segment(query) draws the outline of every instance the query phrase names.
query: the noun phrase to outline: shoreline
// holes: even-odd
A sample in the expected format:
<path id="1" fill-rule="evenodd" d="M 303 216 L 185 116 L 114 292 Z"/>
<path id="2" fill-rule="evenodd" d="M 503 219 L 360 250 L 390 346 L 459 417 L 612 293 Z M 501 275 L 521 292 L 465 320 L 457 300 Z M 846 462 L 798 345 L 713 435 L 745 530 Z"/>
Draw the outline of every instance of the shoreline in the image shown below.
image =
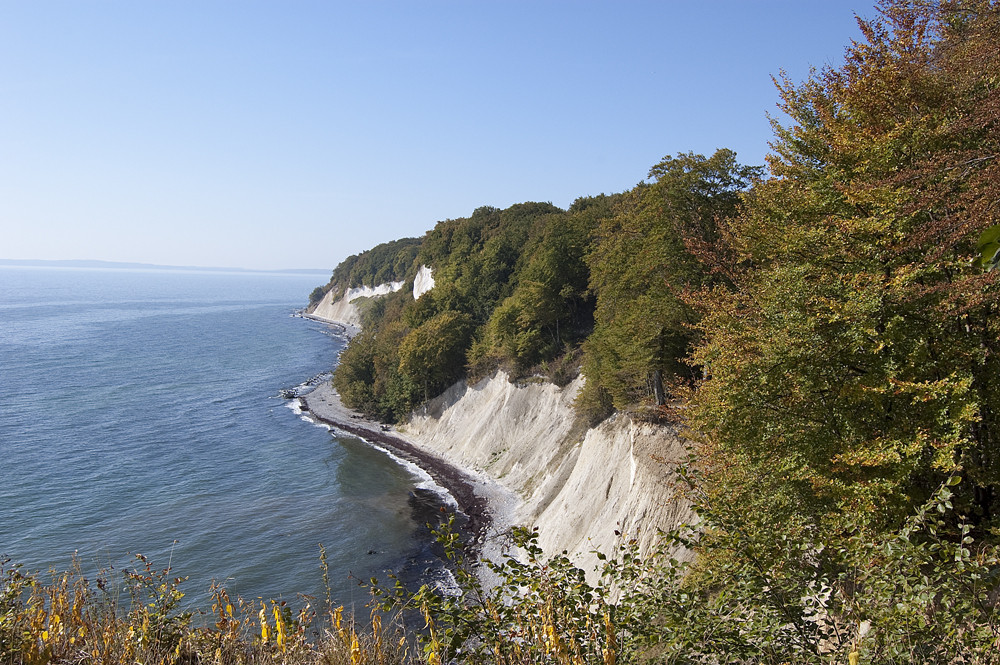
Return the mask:
<path id="1" fill-rule="evenodd" d="M 551 384 L 511 383 L 502 371 L 471 386 L 459 382 L 417 411 L 395 430 L 367 420 L 343 407 L 330 381 L 308 397 L 310 408 L 327 422 L 369 440 L 377 447 L 388 437 L 389 455 L 402 446 L 417 456 L 403 461 L 428 470 L 433 468 L 453 470 L 456 501 L 474 500 L 469 509 L 475 518 L 479 544 L 471 546 L 480 561 L 501 561 L 510 552 L 509 528 L 520 523 L 539 528 L 539 547 L 547 553 L 566 552 L 591 580 L 596 580 L 601 566 L 599 552 L 612 553 L 620 546 L 620 533 L 634 533 L 642 551 L 651 552 L 659 545 L 659 533 L 697 520 L 686 500 L 673 493 L 678 479 L 671 463 L 681 463 L 688 455 L 687 446 L 675 428 L 634 421 L 626 415 L 582 432 L 572 403 L 583 383 L 582 376 L 563 388 Z M 487 585 L 494 581 L 484 567 L 477 572 Z M 438 483 L 452 490 L 454 482 Z M 324 393 L 330 396 L 329 405 L 321 398 Z M 689 556 L 686 549 L 677 553 L 681 557 Z"/>
<path id="2" fill-rule="evenodd" d="M 330 427 L 358 437 L 372 444 L 385 447 L 389 452 L 417 466 L 448 492 L 468 521 L 464 527 L 472 536 L 466 547 L 474 558 L 479 558 L 490 543 L 509 526 L 509 511 L 501 510 L 511 502 L 509 497 L 504 497 L 497 483 L 480 477 L 439 457 L 408 440 L 390 427 L 371 420 L 343 405 L 338 394 L 328 382 L 323 382 L 309 392 L 298 397 L 302 411 L 317 421 Z"/>
<path id="3" fill-rule="evenodd" d="M 338 321 L 332 321 L 309 313 L 304 309 L 296 311 L 295 316 L 334 327 L 349 340 L 359 334 L 361 330 L 358 326 Z"/>

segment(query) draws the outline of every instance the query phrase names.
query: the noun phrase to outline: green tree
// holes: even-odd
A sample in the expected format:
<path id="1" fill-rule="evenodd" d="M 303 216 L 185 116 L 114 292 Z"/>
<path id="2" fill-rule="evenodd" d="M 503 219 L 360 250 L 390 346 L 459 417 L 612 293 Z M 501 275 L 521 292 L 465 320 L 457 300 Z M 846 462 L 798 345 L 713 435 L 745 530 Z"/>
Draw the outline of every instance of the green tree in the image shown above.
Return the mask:
<path id="1" fill-rule="evenodd" d="M 719 220 L 735 214 L 741 192 L 756 178 L 760 170 L 738 164 L 733 151 L 719 150 L 709 158 L 693 154 L 670 155 L 650 170 L 651 184 L 641 184 L 625 195 L 614 216 L 604 219 L 596 231 L 596 239 L 586 260 L 590 270 L 590 288 L 596 296 L 595 330 L 585 344 L 584 372 L 588 378 L 586 392 L 607 392 L 618 409 L 631 407 L 651 395 L 655 404 L 662 405 L 666 397 L 664 383 L 675 377 L 690 378 L 693 370 L 683 362 L 691 342 L 695 312 L 681 297 L 683 290 L 704 284 L 710 275 L 693 252 L 717 243 Z"/>
<path id="2" fill-rule="evenodd" d="M 920 4 L 884 3 L 880 19 L 861 24 L 866 40 L 849 48 L 843 68 L 816 73 L 802 85 L 781 81 L 783 109 L 793 121 L 789 127 L 778 126 L 770 165 L 774 178 L 757 186 L 747 198 L 746 212 L 727 226 L 732 250 L 743 269 L 727 288 L 706 289 L 694 300 L 703 317 L 697 325 L 702 337 L 692 358 L 709 376 L 693 395 L 691 424 L 703 435 L 702 455 L 716 499 L 750 530 L 803 522 L 843 530 L 894 528 L 951 473 L 961 470 L 968 478 L 954 499 L 984 526 L 994 518 L 996 422 L 989 405 L 996 393 L 995 320 L 996 281 L 971 264 L 980 230 L 997 219 L 967 217 L 980 200 L 966 189 L 981 173 L 956 181 L 951 166 L 966 162 L 977 141 L 995 140 L 996 126 L 973 140 L 952 136 L 956 108 L 979 108 L 979 71 L 952 66 L 953 53 L 973 50 L 969 40 L 978 40 L 983 70 L 997 72 L 996 9 L 989 3 Z"/>
<path id="3" fill-rule="evenodd" d="M 584 201 L 579 199 L 568 212 L 546 216 L 534 234 L 534 244 L 525 249 L 513 293 L 494 309 L 486 333 L 486 350 L 495 353 L 519 373 L 543 361 L 551 360 L 570 346 L 576 344 L 591 331 L 593 324 L 593 299 L 588 289 L 589 271 L 584 258 L 590 244 L 590 237 L 601 218 L 611 215 L 611 197 L 601 196 Z"/>
<path id="4" fill-rule="evenodd" d="M 469 343 L 472 330 L 471 318 L 467 315 L 452 311 L 445 311 L 436 315 L 407 334 L 400 342 L 398 370 L 414 384 L 422 386 L 425 400 L 462 376 L 465 366 L 465 353 Z"/>
<path id="5" fill-rule="evenodd" d="M 353 338 L 341 354 L 333 379 L 333 384 L 346 406 L 367 413 L 373 413 L 377 402 L 374 392 L 375 373 L 374 360 L 374 349 L 375 335 L 370 331 L 365 331 Z"/>
<path id="6" fill-rule="evenodd" d="M 380 244 L 357 255 L 353 255 L 344 260 L 334 269 L 330 285 L 343 289 L 365 285 L 374 286 L 384 283 L 403 280 L 415 273 L 416 266 L 414 262 L 421 245 L 421 238 L 404 238 Z"/>

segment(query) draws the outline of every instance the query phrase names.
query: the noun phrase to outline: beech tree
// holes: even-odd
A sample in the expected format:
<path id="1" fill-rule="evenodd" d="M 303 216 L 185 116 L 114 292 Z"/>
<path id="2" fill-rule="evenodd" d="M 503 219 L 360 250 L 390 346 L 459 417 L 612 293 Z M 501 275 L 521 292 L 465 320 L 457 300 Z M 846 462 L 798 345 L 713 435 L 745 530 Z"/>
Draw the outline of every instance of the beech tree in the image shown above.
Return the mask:
<path id="1" fill-rule="evenodd" d="M 517 373 L 554 358 L 580 342 L 592 330 L 594 300 L 588 288 L 589 272 L 584 257 L 590 245 L 592 232 L 603 218 L 610 216 L 615 197 L 602 196 L 577 200 L 566 213 L 548 215 L 534 234 L 536 243 L 525 249 L 523 267 L 517 274 L 517 284 L 512 294 L 496 307 L 485 332 L 483 348 L 475 350 L 477 355 L 496 354 Z"/>
<path id="2" fill-rule="evenodd" d="M 710 375 L 692 395 L 692 424 L 703 436 L 702 454 L 716 501 L 760 525 L 818 521 L 834 528 L 882 530 L 894 526 L 952 473 L 966 477 L 953 501 L 984 528 L 995 521 L 997 423 L 991 406 L 997 399 L 996 320 L 997 279 L 973 264 L 978 235 L 998 219 L 996 157 L 998 58 L 996 5 L 987 2 L 883 3 L 879 19 L 860 23 L 866 40 L 849 48 L 843 68 L 818 72 L 800 85 L 783 79 L 778 83 L 790 125 L 776 127 L 775 153 L 768 159 L 774 178 L 759 185 L 746 198 L 746 212 L 730 223 L 732 248 L 744 269 L 730 288 L 712 287 L 690 301 L 704 315 L 697 325 L 702 337 L 691 359 Z"/>
<path id="3" fill-rule="evenodd" d="M 713 244 L 717 240 L 718 220 L 735 214 L 741 193 L 759 174 L 759 169 L 738 164 L 732 150 L 720 150 L 708 158 L 690 153 L 667 157 L 650 170 L 651 184 L 641 184 L 623 197 L 615 215 L 602 221 L 595 234 L 595 241 L 587 258 L 590 274 L 590 288 L 596 296 L 595 329 L 585 344 L 584 372 L 588 379 L 584 401 L 595 399 L 594 392 L 607 392 L 616 408 L 627 408 L 652 396 L 654 404 L 663 405 L 666 397 L 664 383 L 676 377 L 691 378 L 695 371 L 683 362 L 691 342 L 696 313 L 680 296 L 684 289 L 703 285 L 709 274 L 689 249 L 692 242 Z"/>
<path id="4" fill-rule="evenodd" d="M 402 339 L 399 349 L 399 369 L 412 383 L 423 386 L 423 396 L 425 400 L 461 377 L 464 372 L 465 352 L 469 343 L 472 327 L 470 317 L 458 312 L 446 311 L 436 315 L 417 328 L 411 331 Z"/>

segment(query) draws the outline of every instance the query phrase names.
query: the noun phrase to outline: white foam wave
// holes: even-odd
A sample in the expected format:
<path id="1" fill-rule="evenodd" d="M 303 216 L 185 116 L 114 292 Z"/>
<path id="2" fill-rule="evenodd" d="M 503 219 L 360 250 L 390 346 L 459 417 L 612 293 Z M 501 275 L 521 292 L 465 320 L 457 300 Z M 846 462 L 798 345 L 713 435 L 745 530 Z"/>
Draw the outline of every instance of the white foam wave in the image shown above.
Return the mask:
<path id="1" fill-rule="evenodd" d="M 287 401 L 285 405 L 289 409 L 302 420 L 320 428 L 331 431 L 334 429 L 329 425 L 317 420 L 307 411 L 303 410 L 303 404 L 300 398 L 296 398 Z"/>
<path id="2" fill-rule="evenodd" d="M 462 595 L 462 591 L 452 571 L 448 568 L 444 568 L 439 571 L 440 578 L 432 579 L 432 583 L 436 586 L 438 591 L 449 596 L 458 597 Z"/>
<path id="3" fill-rule="evenodd" d="M 417 464 L 403 458 L 385 446 L 354 434 L 341 431 L 334 427 L 330 427 L 331 431 L 359 439 L 368 445 L 382 452 L 397 464 L 407 470 L 416 481 L 415 488 L 431 492 L 438 496 L 446 505 L 454 509 L 459 509 L 458 502 L 447 489 L 435 481 L 429 473 Z"/>
<path id="4" fill-rule="evenodd" d="M 301 398 L 294 398 L 286 401 L 286 407 L 290 409 L 303 420 L 332 432 L 360 439 L 368 445 L 382 452 L 400 466 L 407 470 L 416 481 L 415 488 L 431 492 L 440 497 L 445 505 L 458 510 L 459 506 L 453 495 L 445 488 L 435 481 L 429 473 L 417 464 L 401 457 L 387 447 L 354 434 L 345 432 L 315 419 L 310 412 L 303 409 L 304 404 Z"/>

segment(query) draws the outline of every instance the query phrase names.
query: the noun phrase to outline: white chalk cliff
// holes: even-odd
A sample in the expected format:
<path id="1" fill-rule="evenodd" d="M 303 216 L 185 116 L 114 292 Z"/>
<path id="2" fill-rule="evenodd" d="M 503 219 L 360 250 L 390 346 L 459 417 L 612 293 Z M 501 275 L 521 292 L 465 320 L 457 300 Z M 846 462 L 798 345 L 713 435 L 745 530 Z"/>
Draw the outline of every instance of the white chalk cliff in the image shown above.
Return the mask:
<path id="1" fill-rule="evenodd" d="M 335 290 L 329 291 L 309 313 L 313 317 L 327 321 L 343 324 L 349 327 L 359 328 L 361 324 L 360 312 L 355 301 L 360 298 L 368 298 L 386 295 L 400 290 L 405 283 L 400 281 L 381 284 L 375 287 L 363 286 L 348 289 L 342 294 Z"/>
<path id="2" fill-rule="evenodd" d="M 362 286 L 350 288 L 343 292 L 334 289 L 327 292 L 321 300 L 308 313 L 315 318 L 344 325 L 354 332 L 360 329 L 361 315 L 356 301 L 361 298 L 369 298 L 383 296 L 400 290 L 405 283 L 401 281 L 380 284 L 376 286 Z M 418 299 L 433 288 L 435 284 L 430 266 L 421 265 L 414 279 L 413 298 Z"/>
<path id="3" fill-rule="evenodd" d="M 598 563 L 594 550 L 610 555 L 619 541 L 615 530 L 638 539 L 641 551 L 648 552 L 657 540 L 658 530 L 668 530 L 694 519 L 689 503 L 676 495 L 671 464 L 681 461 L 686 452 L 674 428 L 636 422 L 624 415 L 616 415 L 592 430 L 579 426 L 572 403 L 585 381 L 581 376 L 562 389 L 548 382 L 511 383 L 502 371 L 471 386 L 461 381 L 417 412 L 398 431 L 407 439 L 457 466 L 485 475 L 503 487 L 503 497 L 513 497 L 512 505 L 494 506 L 501 527 L 516 524 L 540 527 L 539 545 L 548 553 L 567 551 L 578 565 L 592 571 Z M 361 322 L 356 300 L 384 295 L 402 289 L 402 281 L 371 287 L 350 288 L 339 299 L 331 290 L 310 314 L 358 330 Z M 413 283 L 415 300 L 435 286 L 430 268 L 422 265 Z"/>
<path id="4" fill-rule="evenodd" d="M 425 265 L 421 265 L 414 280 L 413 295 L 414 300 L 418 299 L 433 288 L 435 284 L 432 274 L 431 268 Z"/>
<path id="5" fill-rule="evenodd" d="M 676 495 L 671 462 L 679 462 L 686 452 L 674 429 L 635 421 L 619 414 L 590 430 L 577 426 L 572 401 L 584 383 L 581 377 L 562 389 L 550 383 L 513 384 L 502 371 L 490 378 L 471 386 L 461 382 L 417 412 L 401 430 L 405 437 L 457 465 L 489 476 L 515 494 L 520 501 L 509 518 L 513 523 L 540 527 L 539 545 L 548 553 L 567 552 L 584 569 L 593 570 L 598 562 L 594 552 L 612 553 L 618 541 L 615 530 L 639 539 L 640 549 L 647 553 L 656 542 L 658 530 L 668 530 L 694 518 L 688 503 Z"/>

